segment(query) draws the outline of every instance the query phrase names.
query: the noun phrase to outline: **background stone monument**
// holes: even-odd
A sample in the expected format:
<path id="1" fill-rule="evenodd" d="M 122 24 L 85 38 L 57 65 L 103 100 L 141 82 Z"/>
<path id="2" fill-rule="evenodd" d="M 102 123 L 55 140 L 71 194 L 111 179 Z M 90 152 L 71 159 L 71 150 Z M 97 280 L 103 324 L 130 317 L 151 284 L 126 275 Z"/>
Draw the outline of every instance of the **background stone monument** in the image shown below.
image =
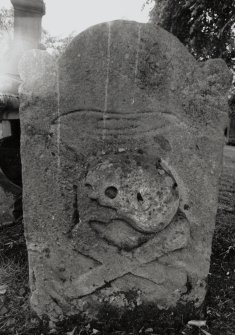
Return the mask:
<path id="1" fill-rule="evenodd" d="M 22 130 L 21 147 L 23 174 L 23 193 L 25 231 L 29 256 L 31 299 L 32 305 L 39 315 L 47 314 L 53 319 L 83 311 L 93 315 L 104 305 L 116 306 L 122 310 L 150 302 L 162 308 L 192 302 L 196 307 L 202 303 L 206 290 L 206 279 L 209 271 L 211 247 L 217 204 L 218 179 L 221 171 L 224 140 L 224 130 L 227 124 L 227 101 L 226 96 L 231 80 L 231 74 L 222 60 L 212 60 L 198 64 L 178 39 L 162 29 L 153 25 L 122 21 L 97 25 L 87 30 L 75 38 L 57 64 L 45 51 L 32 51 L 21 61 L 20 72 L 23 83 L 20 90 L 20 114 Z"/>
<path id="2" fill-rule="evenodd" d="M 16 208 L 20 206 L 20 213 L 22 208 L 19 204 L 21 196 L 21 173 L 20 150 L 20 132 L 19 109 L 19 103 L 18 90 L 20 83 L 20 79 L 18 71 L 18 67 L 19 61 L 23 54 L 28 50 L 40 47 L 41 33 L 41 23 L 42 17 L 45 13 L 45 6 L 43 0 L 11 0 L 14 10 L 14 36 L 13 40 L 9 42 L 5 52 L 1 49 L 0 72 L 0 227 L 4 226 L 21 219 L 21 215 L 16 214 Z"/>

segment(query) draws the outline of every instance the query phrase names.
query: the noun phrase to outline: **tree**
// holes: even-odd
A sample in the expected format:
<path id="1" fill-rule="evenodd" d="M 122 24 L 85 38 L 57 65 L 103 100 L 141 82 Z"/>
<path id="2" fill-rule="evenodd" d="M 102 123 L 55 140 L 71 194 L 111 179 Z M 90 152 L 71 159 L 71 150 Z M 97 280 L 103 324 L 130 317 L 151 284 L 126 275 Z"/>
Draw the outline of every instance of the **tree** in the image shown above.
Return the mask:
<path id="1" fill-rule="evenodd" d="M 13 9 L 0 8 L 0 13 L 0 72 L 4 72 L 5 70 L 5 62 L 7 58 L 7 56 L 5 56 L 9 53 L 11 46 L 11 45 L 13 38 L 13 28 L 14 24 L 13 13 Z"/>
<path id="2" fill-rule="evenodd" d="M 13 33 L 13 27 L 14 23 L 13 14 L 13 9 L 7 9 L 3 7 L 3 8 L 0 9 L 0 38 L 1 38 L 5 35 L 12 35 Z"/>
<path id="3" fill-rule="evenodd" d="M 215 58 L 220 57 L 224 59 L 230 68 L 235 66 L 235 0 L 146 0 L 146 3 L 155 2 L 155 6 L 151 12 L 150 17 L 151 21 L 159 24 L 164 28 L 178 37 L 183 44 L 187 46 L 190 52 L 199 60 L 205 60 L 209 58 Z"/>
<path id="4" fill-rule="evenodd" d="M 64 51 L 75 35 L 75 33 L 73 32 L 67 36 L 66 37 L 62 37 L 54 36 L 50 35 L 47 31 L 43 29 L 42 36 L 42 44 L 49 53 L 56 57 L 56 58 L 60 56 L 63 51 Z"/>

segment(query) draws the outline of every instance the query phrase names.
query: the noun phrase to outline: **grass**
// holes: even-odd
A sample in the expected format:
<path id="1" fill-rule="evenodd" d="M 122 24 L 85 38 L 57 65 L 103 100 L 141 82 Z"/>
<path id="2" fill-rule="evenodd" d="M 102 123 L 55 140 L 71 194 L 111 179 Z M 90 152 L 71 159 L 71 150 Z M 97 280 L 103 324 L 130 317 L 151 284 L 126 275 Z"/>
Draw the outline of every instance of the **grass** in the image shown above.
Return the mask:
<path id="1" fill-rule="evenodd" d="M 6 248 L 2 252 L 2 257 L 0 261 L 0 285 L 7 285 L 7 290 L 5 294 L 1 294 L 1 286 L 0 287 L 0 335 L 45 335 L 49 334 L 62 335 L 93 335 L 97 334 L 104 335 L 108 334 L 119 335 L 188 335 L 235 335 L 235 222 L 235 149 L 225 159 L 225 167 L 221 182 L 219 198 L 219 207 L 217 215 L 216 226 L 213 242 L 210 273 L 208 277 L 208 291 L 204 306 L 196 311 L 188 305 L 186 310 L 183 306 L 178 306 L 177 311 L 161 311 L 150 305 L 137 307 L 134 311 L 130 311 L 121 317 L 113 310 L 104 307 L 97 320 L 91 322 L 80 316 L 72 317 L 57 325 L 56 329 L 49 329 L 47 320 L 40 320 L 31 312 L 29 304 L 28 271 L 27 266 L 27 252 L 22 238 L 6 244 Z M 200 328 L 187 325 L 188 321 L 193 319 L 206 320 L 208 326 Z"/>
<path id="2" fill-rule="evenodd" d="M 0 332 L 4 331 L 13 332 L 16 325 L 23 328 L 27 320 L 26 320 L 25 316 L 28 314 L 29 310 L 28 300 L 26 296 L 28 296 L 27 271 L 27 265 L 25 264 L 16 263 L 15 261 L 9 260 L 8 261 L 4 260 L 1 264 L 0 273 L 0 279 L 1 285 L 6 286 L 6 294 L 1 296 L 4 303 L 3 307 L 0 311 Z"/>
<path id="3" fill-rule="evenodd" d="M 235 335 L 235 242 L 235 215 L 230 213 L 223 212 L 223 211 L 219 209 L 217 217 L 217 226 L 214 238 L 213 244 L 210 273 L 208 283 L 208 292 L 206 301 L 207 305 L 207 316 L 208 324 L 212 330 L 213 335 Z"/>

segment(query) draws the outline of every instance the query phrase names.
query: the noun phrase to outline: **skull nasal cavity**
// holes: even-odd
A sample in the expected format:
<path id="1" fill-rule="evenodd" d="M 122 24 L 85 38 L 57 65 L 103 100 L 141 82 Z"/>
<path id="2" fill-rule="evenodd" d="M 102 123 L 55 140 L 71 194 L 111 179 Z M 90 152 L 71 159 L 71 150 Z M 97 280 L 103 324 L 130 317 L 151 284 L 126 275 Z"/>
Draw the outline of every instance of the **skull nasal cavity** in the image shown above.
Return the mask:
<path id="1" fill-rule="evenodd" d="M 142 202 L 143 201 L 143 197 L 142 197 L 141 193 L 138 192 L 137 195 L 137 200 Z"/>
<path id="2" fill-rule="evenodd" d="M 111 186 L 107 188 L 106 187 L 105 194 L 108 198 L 112 199 L 116 198 L 118 191 L 116 187 L 112 186 Z"/>

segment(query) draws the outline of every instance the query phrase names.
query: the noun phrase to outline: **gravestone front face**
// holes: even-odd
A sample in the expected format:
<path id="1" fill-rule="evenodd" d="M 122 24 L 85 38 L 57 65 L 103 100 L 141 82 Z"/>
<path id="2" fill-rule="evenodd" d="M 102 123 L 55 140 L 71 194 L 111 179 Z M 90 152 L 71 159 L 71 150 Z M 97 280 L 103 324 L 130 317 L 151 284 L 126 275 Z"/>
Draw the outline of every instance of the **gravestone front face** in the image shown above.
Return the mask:
<path id="1" fill-rule="evenodd" d="M 93 314 L 106 304 L 124 309 L 151 302 L 160 307 L 176 306 L 178 302 L 185 303 L 192 302 L 197 306 L 203 302 L 210 261 L 211 245 L 216 213 L 218 180 L 221 169 L 224 132 L 227 122 L 227 105 L 226 94 L 230 84 L 231 74 L 222 60 L 212 60 L 200 65 L 195 60 L 175 37 L 158 27 L 134 22 L 116 21 L 95 26 L 78 35 L 69 46 L 57 65 L 49 55 L 41 51 L 31 51 L 21 63 L 21 96 L 22 154 L 24 193 L 24 218 L 30 265 L 31 303 L 39 315 L 46 314 L 53 318 L 83 311 Z"/>

